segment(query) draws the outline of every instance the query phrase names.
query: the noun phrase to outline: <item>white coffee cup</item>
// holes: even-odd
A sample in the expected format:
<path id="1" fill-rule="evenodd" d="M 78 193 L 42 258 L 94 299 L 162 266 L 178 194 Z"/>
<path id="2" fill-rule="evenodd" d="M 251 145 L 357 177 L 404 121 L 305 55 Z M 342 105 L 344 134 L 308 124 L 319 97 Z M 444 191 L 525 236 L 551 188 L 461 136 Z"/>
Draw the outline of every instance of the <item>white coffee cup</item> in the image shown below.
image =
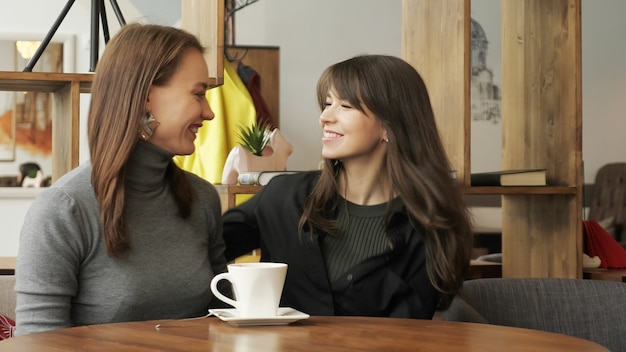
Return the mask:
<path id="1" fill-rule="evenodd" d="M 254 263 L 237 263 L 228 265 L 228 272 L 219 274 L 214 277 L 211 282 L 211 290 L 216 297 L 224 302 L 229 304 L 236 308 L 239 317 L 272 317 L 276 316 L 279 306 L 287 270 L 287 264 L 283 263 L 256 262 Z M 232 284 L 233 292 L 235 299 L 227 297 L 217 290 L 217 283 L 222 280 L 227 280 Z"/>

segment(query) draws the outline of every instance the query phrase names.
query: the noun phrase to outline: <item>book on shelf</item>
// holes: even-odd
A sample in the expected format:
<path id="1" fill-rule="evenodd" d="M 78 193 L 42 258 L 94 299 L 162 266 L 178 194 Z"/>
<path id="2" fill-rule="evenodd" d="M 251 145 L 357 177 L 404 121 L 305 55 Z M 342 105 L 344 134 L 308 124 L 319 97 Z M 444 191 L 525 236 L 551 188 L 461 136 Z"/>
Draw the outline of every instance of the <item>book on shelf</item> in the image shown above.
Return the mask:
<path id="1" fill-rule="evenodd" d="M 471 175 L 471 186 L 546 186 L 546 169 L 514 169 L 510 170 L 502 170 L 489 172 L 473 173 Z"/>
<path id="2" fill-rule="evenodd" d="M 301 171 L 252 171 L 250 172 L 240 172 L 238 176 L 238 183 L 242 185 L 258 185 L 263 186 L 267 185 L 272 178 L 279 175 L 299 173 Z"/>

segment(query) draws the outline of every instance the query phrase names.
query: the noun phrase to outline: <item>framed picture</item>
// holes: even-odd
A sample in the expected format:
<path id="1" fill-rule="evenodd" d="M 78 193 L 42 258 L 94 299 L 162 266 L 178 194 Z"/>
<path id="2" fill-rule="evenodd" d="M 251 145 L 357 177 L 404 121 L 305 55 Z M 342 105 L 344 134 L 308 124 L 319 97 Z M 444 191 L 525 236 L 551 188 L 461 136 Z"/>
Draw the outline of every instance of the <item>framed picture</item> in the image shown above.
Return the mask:
<path id="1" fill-rule="evenodd" d="M 471 166 L 472 172 L 482 172 L 502 169 L 502 124 L 501 103 L 502 95 L 507 93 L 502 92 L 501 65 L 501 34 L 502 30 L 500 1 L 484 0 L 471 0 L 471 72 L 470 76 L 471 114 Z"/>

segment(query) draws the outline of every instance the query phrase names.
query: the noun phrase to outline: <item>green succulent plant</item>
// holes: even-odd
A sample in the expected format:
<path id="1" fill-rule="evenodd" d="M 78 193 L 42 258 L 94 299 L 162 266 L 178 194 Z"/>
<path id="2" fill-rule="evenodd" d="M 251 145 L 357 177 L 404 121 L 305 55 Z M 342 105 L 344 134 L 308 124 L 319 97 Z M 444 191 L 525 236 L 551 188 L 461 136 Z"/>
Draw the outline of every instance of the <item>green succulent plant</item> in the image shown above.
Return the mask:
<path id="1" fill-rule="evenodd" d="M 254 155 L 261 156 L 265 147 L 266 147 L 270 140 L 270 129 L 269 125 L 261 123 L 254 123 L 250 126 L 241 126 L 238 135 L 240 139 L 240 145 L 247 150 L 254 154 Z"/>

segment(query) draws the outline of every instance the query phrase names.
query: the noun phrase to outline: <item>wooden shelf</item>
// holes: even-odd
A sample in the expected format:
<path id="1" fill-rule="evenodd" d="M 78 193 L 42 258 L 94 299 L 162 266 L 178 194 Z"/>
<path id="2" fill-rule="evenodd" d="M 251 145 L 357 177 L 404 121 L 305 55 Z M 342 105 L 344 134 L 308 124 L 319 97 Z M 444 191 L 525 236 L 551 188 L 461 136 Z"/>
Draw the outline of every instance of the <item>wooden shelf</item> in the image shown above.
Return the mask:
<path id="1" fill-rule="evenodd" d="M 0 71 L 0 91 L 21 91 L 44 92 L 56 92 L 70 85 L 76 84 L 78 88 L 79 93 L 90 93 L 93 78 L 93 74 L 57 73 L 33 72 Z"/>
<path id="2" fill-rule="evenodd" d="M 79 162 L 80 101 L 80 93 L 90 93 L 93 78 L 93 74 L 58 73 L 36 72 L 14 72 L 0 71 L 0 90 L 9 91 L 48 92 L 53 94 L 52 123 L 53 127 L 52 144 L 52 178 L 53 182 L 65 173 L 78 166 Z"/>
<path id="3" fill-rule="evenodd" d="M 463 187 L 463 193 L 469 195 L 576 195 L 579 190 L 575 187 L 569 187 L 547 186 L 538 187 L 534 186 L 508 186 L 504 187 Z"/>
<path id="4" fill-rule="evenodd" d="M 528 0 L 502 1 L 502 122 L 503 140 L 502 169 L 547 168 L 549 183 L 560 186 L 534 187 L 470 187 L 471 115 L 471 14 L 470 0 L 403 0 L 403 18 L 402 57 L 421 73 L 428 88 L 442 140 L 463 191 L 466 195 L 502 195 L 502 273 L 504 277 L 582 277 L 582 129 L 581 0 Z"/>
<path id="5" fill-rule="evenodd" d="M 17 257 L 0 257 L 0 275 L 14 275 L 15 270 L 16 258 Z"/>
<path id="6" fill-rule="evenodd" d="M 616 269 L 594 268 L 587 268 L 583 270 L 583 278 L 596 280 L 615 281 L 622 282 L 626 283 L 626 269 Z"/>
<path id="7" fill-rule="evenodd" d="M 93 73 L 65 73 L 0 71 L 0 91 L 48 92 L 53 94 L 52 123 L 53 127 L 52 146 L 52 182 L 56 181 L 59 177 L 79 165 L 80 105 L 80 94 L 90 94 L 94 75 Z M 196 35 L 206 48 L 205 57 L 208 67 L 211 86 L 218 86 L 223 84 L 223 59 L 224 41 L 223 34 L 224 2 L 216 0 L 181 0 L 182 28 Z"/>
<path id="8" fill-rule="evenodd" d="M 219 193 L 222 207 L 222 212 L 224 212 L 232 207 L 236 206 L 236 198 L 238 194 L 252 195 L 256 193 L 261 190 L 263 186 L 251 185 L 225 185 L 219 184 L 214 186 Z"/>

